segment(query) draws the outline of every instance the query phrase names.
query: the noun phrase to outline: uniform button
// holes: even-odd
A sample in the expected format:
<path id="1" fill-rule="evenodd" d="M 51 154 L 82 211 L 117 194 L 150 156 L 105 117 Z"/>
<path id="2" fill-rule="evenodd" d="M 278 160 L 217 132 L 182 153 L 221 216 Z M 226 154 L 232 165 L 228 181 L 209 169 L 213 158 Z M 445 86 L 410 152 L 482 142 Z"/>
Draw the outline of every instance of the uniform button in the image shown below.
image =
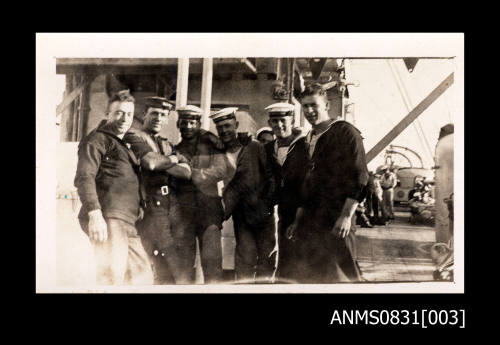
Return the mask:
<path id="1" fill-rule="evenodd" d="M 159 206 L 160 205 L 160 201 L 158 201 L 155 203 Z"/>

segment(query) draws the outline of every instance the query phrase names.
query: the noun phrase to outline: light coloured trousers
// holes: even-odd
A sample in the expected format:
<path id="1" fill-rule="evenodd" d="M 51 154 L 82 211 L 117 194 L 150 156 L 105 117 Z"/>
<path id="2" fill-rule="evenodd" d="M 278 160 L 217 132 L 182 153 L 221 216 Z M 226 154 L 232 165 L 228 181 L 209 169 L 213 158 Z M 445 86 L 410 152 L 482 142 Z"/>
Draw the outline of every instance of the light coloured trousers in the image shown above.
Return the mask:
<path id="1" fill-rule="evenodd" d="M 385 216 L 388 217 L 394 217 L 394 212 L 393 208 L 394 200 L 394 188 L 389 188 L 391 189 L 383 190 L 383 202 L 384 206 L 382 209 L 384 213 L 385 210 Z"/>
<path id="2" fill-rule="evenodd" d="M 103 243 L 94 243 L 94 251 L 96 263 L 96 279 L 98 285 L 153 285 L 153 274 L 150 261 L 138 235 L 135 226 L 118 219 L 108 218 L 106 221 L 108 233 L 108 239 Z"/>

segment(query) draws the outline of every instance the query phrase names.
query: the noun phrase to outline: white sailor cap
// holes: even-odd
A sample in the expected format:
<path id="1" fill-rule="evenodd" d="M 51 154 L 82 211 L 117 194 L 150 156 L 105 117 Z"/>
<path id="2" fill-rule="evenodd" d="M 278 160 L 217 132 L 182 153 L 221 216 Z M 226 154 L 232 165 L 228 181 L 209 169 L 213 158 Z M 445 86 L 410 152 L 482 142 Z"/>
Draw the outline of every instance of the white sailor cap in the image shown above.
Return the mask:
<path id="1" fill-rule="evenodd" d="M 258 138 L 261 133 L 267 132 L 273 134 L 273 132 L 272 128 L 268 127 L 263 127 L 258 130 L 257 130 L 256 134 L 256 138 Z"/>
<path id="2" fill-rule="evenodd" d="M 269 114 L 269 117 L 275 117 L 290 116 L 294 115 L 295 106 L 294 105 L 289 103 L 281 102 L 282 103 L 277 103 L 270 105 L 264 109 L 268 111 Z"/>
<path id="3" fill-rule="evenodd" d="M 209 117 L 216 123 L 227 119 L 236 118 L 235 112 L 239 109 L 236 107 L 228 107 L 215 112 L 211 115 Z"/>
<path id="4" fill-rule="evenodd" d="M 197 120 L 201 119 L 201 114 L 202 116 L 203 111 L 202 109 L 196 106 L 192 105 L 188 105 L 177 108 L 176 111 L 179 115 L 179 118 L 189 119 L 193 119 Z"/>

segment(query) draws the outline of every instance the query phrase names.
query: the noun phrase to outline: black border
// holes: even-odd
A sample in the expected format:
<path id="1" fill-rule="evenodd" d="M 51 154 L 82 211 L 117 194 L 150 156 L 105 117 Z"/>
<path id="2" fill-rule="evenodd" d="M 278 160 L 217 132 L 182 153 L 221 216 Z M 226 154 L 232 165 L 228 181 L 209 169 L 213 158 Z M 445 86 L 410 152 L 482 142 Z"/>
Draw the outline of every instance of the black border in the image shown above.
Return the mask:
<path id="1" fill-rule="evenodd" d="M 470 36 L 465 34 L 465 163 L 464 167 L 465 179 L 465 210 L 464 214 L 465 228 L 465 294 L 459 294 L 173 294 L 169 295 L 143 294 L 134 295 L 128 294 L 87 295 L 77 294 L 35 294 L 35 272 L 30 275 L 33 279 L 31 283 L 31 294 L 36 302 L 36 307 L 44 311 L 43 315 L 53 312 L 61 316 L 61 310 L 72 316 L 65 321 L 72 324 L 80 322 L 73 316 L 79 314 L 83 325 L 86 320 L 86 312 L 97 313 L 97 319 L 108 320 L 115 318 L 119 320 L 128 319 L 123 325 L 132 324 L 136 327 L 144 320 L 149 327 L 162 326 L 166 330 L 181 326 L 191 325 L 195 328 L 213 329 L 214 336 L 227 329 L 244 328 L 260 333 L 260 328 L 270 328 L 290 334 L 303 330 L 321 330 L 336 331 L 329 324 L 333 310 L 368 309 L 407 309 L 411 310 L 432 309 L 466 309 L 466 328 L 472 327 L 475 322 L 471 300 L 475 291 L 471 284 L 472 280 L 479 279 L 478 275 L 472 276 L 471 267 L 473 241 L 470 231 L 470 198 L 471 187 L 469 180 L 471 165 L 468 160 L 471 155 L 470 139 L 472 122 L 470 118 L 471 111 L 468 99 L 470 91 Z M 35 66 L 29 57 L 36 57 L 34 52 L 23 55 L 28 61 L 22 60 L 25 72 L 31 65 L 35 71 Z M 31 32 L 31 46 L 35 48 L 35 33 Z M 36 249 L 36 237 L 32 236 L 33 244 L 32 249 Z M 36 138 L 36 124 L 34 124 L 32 138 Z M 27 182 L 27 190 L 36 190 L 36 184 L 30 188 Z M 37 149 L 34 143 L 26 152 Z M 36 225 L 34 216 L 33 228 L 36 235 Z M 86 329 L 99 326 L 91 323 Z M 391 327 L 385 326 L 378 329 L 394 329 Z M 36 106 L 33 102 L 33 113 L 36 113 Z M 354 328 L 374 328 L 359 326 Z M 29 274 L 23 270 L 23 276 Z"/>

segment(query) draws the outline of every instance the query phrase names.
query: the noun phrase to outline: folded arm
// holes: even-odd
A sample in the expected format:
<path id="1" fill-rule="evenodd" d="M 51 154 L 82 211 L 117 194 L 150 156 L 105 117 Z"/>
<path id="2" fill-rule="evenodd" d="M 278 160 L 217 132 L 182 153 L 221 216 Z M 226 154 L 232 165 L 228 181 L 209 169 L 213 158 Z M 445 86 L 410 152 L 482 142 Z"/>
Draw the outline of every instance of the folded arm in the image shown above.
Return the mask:
<path id="1" fill-rule="evenodd" d="M 171 154 L 172 150 L 168 143 L 166 143 L 164 149 L 167 156 L 153 150 L 154 142 L 149 138 L 140 132 L 128 131 L 123 140 L 130 144 L 132 150 L 140 160 L 141 167 L 146 170 L 153 171 L 164 171 L 178 178 L 191 179 L 191 170 L 187 160 L 183 157 L 181 155 Z"/>
<path id="2" fill-rule="evenodd" d="M 215 152 L 211 157 L 210 166 L 207 168 L 192 168 L 192 180 L 196 185 L 217 183 L 217 182 L 225 179 L 227 173 L 226 162 L 224 154 L 220 152 Z"/>
<path id="3" fill-rule="evenodd" d="M 169 174 L 173 176 L 178 178 L 189 179 L 191 178 L 191 169 L 186 159 L 179 155 L 175 155 L 165 156 L 159 153 L 154 152 L 150 152 L 145 154 L 141 160 L 141 166 L 145 169 L 151 171 L 165 171 Z"/>

